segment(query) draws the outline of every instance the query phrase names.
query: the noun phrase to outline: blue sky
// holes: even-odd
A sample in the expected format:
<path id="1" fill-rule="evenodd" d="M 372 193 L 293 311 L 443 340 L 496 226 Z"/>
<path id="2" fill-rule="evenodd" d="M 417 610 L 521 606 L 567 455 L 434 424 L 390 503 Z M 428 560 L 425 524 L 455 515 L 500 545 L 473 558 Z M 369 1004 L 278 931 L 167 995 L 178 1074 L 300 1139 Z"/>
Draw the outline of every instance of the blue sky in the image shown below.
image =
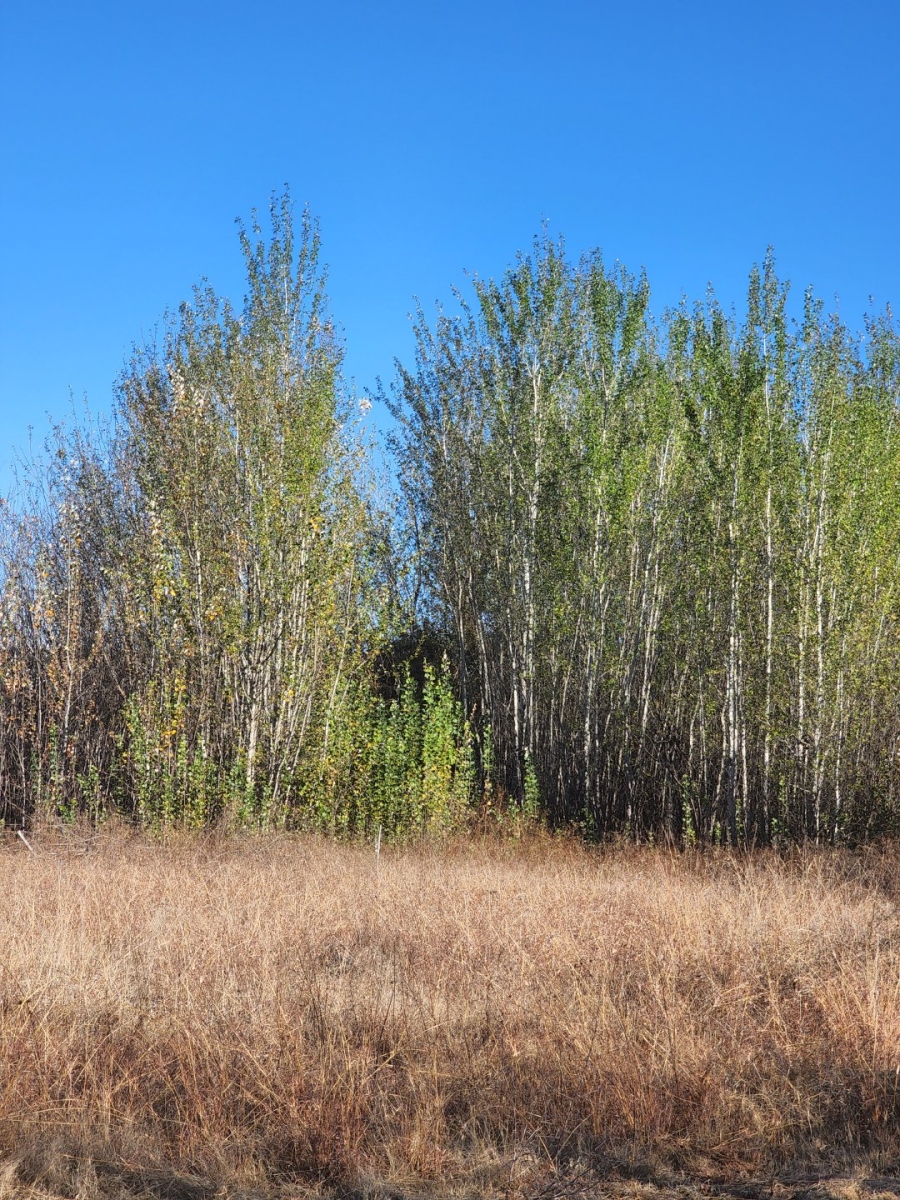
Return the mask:
<path id="1" fill-rule="evenodd" d="M 408 312 L 415 294 L 428 306 L 471 272 L 499 275 L 547 219 L 551 234 L 563 234 L 573 256 L 594 246 L 649 275 L 654 309 L 703 294 L 710 280 L 723 302 L 740 302 L 750 266 L 773 243 L 781 271 L 800 293 L 807 283 L 857 325 L 871 295 L 877 307 L 900 296 L 898 63 L 900 11 L 894 0 L 873 0 L 863 8 L 817 0 L 725 4 L 696 0 L 628 4 L 483 0 L 431 6 L 403 1 L 331 3 L 158 1 L 150 7 L 85 0 L 80 2 L 4 4 L 0 18 L 0 217 L 4 232 L 0 271 L 0 489 L 8 483 L 8 460 L 70 410 L 70 390 L 97 411 L 107 409 L 123 358 L 202 277 L 237 300 L 243 292 L 235 224 L 288 183 L 298 204 L 308 203 L 320 222 L 333 311 L 346 332 L 347 368 L 363 391 L 411 351 Z"/>

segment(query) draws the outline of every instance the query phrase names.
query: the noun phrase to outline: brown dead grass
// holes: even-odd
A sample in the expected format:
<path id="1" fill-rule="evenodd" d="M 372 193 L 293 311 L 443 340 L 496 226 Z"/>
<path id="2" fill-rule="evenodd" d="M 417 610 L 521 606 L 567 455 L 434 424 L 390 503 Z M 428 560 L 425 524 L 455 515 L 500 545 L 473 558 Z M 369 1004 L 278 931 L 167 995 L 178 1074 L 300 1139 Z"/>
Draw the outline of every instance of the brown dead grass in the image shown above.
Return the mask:
<path id="1" fill-rule="evenodd" d="M 121 1192 L 203 1198 L 219 1187 L 296 1194 L 308 1188 L 471 1191 L 507 1195 L 579 1195 L 599 1178 L 685 1173 L 719 1179 L 805 1169 L 890 1175 L 900 1160 L 900 854 L 895 849 L 750 858 L 631 850 L 597 851 L 547 839 L 382 851 L 378 870 L 372 849 L 281 837 L 153 841 L 119 832 L 91 839 L 45 835 L 29 850 L 11 839 L 0 852 L 0 1157 L 0 1195 L 28 1186 L 82 1199 Z"/>

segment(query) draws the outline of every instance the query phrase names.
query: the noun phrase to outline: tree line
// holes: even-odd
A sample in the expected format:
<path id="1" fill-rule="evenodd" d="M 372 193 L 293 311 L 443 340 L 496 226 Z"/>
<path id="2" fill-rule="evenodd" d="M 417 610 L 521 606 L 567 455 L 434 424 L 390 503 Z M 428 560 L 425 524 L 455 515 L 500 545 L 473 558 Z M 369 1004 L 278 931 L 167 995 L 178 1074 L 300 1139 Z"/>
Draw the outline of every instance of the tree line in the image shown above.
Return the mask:
<path id="1" fill-rule="evenodd" d="M 307 214 L 295 229 L 288 196 L 273 200 L 270 232 L 239 228 L 248 292 L 239 310 L 204 286 L 122 370 L 110 423 L 56 431 L 47 456 L 2 511 L 0 567 L 0 802 L 7 822 L 122 812 L 145 824 L 285 824 L 363 833 L 448 829 L 507 810 L 598 837 L 614 834 L 736 844 L 858 840 L 896 829 L 900 815 L 900 639 L 900 345 L 889 310 L 854 333 L 808 292 L 795 320 L 771 255 L 750 276 L 744 317 L 727 313 L 713 296 L 653 318 L 648 283 L 592 253 L 574 262 L 545 235 L 497 281 L 476 280 L 470 302 L 456 295 L 456 314 L 415 315 L 415 355 L 380 398 L 393 416 L 394 487 L 379 489 L 354 405 L 341 380 L 342 349 L 329 312 L 316 227 Z"/>

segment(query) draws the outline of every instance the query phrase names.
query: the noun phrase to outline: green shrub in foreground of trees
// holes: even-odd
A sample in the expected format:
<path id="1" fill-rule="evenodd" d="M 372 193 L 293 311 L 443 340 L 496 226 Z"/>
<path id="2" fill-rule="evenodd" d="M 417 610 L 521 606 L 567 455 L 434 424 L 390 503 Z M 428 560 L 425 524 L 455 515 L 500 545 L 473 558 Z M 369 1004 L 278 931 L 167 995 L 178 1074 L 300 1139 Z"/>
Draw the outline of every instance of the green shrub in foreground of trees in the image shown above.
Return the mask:
<path id="1" fill-rule="evenodd" d="M 340 380 L 341 350 L 328 312 L 315 228 L 306 216 L 295 234 L 287 197 L 273 204 L 271 237 L 240 229 L 248 292 L 239 312 L 203 286 L 169 323 L 159 345 L 138 352 L 122 373 L 110 428 L 57 433 L 46 474 L 33 473 L 2 519 L 0 622 L 0 798 L 7 821 L 121 811 L 146 824 L 283 824 L 389 836 L 457 828 L 486 800 L 597 836 L 615 833 L 740 844 L 789 840 L 850 841 L 895 830 L 900 822 L 898 605 L 900 601 L 900 346 L 888 312 L 856 336 L 808 295 L 796 322 L 770 256 L 751 276 L 744 320 L 727 315 L 714 299 L 651 319 L 648 283 L 590 254 L 576 263 L 544 238 L 498 282 L 479 282 L 458 315 L 416 320 L 416 361 L 399 369 L 391 396 L 398 497 L 382 501 Z"/>

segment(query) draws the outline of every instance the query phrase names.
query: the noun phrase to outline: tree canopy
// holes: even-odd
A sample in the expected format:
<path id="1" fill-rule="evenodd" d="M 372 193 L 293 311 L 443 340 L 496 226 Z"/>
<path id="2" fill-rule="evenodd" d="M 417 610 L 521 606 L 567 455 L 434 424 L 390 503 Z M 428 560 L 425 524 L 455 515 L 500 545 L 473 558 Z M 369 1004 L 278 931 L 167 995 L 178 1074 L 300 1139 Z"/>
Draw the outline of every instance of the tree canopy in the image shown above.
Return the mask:
<path id="1" fill-rule="evenodd" d="M 143 822 L 304 823 L 348 831 L 444 828 L 501 808 L 588 832 L 738 844 L 857 840 L 899 825 L 900 345 L 889 311 L 856 335 L 808 294 L 795 321 L 771 254 L 751 273 L 743 318 L 727 313 L 712 295 L 654 319 L 648 282 L 593 252 L 576 261 L 545 235 L 498 281 L 478 281 L 456 316 L 415 317 L 416 353 L 382 397 L 393 417 L 394 497 L 379 496 L 341 373 L 342 348 L 329 312 L 315 224 L 306 212 L 296 229 L 288 196 L 273 200 L 270 233 L 239 227 L 248 291 L 239 310 L 204 285 L 123 368 L 109 429 L 57 431 L 48 458 L 2 515 L 0 623 L 0 798 L 7 821 L 122 811 Z"/>

